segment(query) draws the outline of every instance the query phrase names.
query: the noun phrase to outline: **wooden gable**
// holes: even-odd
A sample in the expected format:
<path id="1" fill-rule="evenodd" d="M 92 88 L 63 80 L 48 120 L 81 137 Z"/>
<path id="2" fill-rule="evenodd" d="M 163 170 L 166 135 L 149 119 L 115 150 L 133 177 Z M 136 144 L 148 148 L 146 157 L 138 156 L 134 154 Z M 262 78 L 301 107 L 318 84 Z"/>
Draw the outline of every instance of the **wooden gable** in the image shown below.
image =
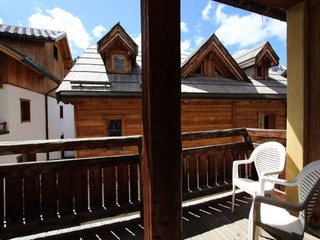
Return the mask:
<path id="1" fill-rule="evenodd" d="M 260 51 L 255 58 L 255 60 L 256 64 L 260 64 L 264 62 L 264 63 L 268 65 L 268 68 L 275 66 L 279 64 L 279 58 L 278 56 L 273 49 L 269 42 L 266 42 L 266 43 Z"/>
<path id="2" fill-rule="evenodd" d="M 105 65 L 106 71 L 109 73 L 131 73 L 131 66 L 135 63 L 138 52 L 138 46 L 132 39 L 125 31 L 119 23 L 117 23 L 97 44 L 97 49 L 101 56 Z"/>
<path id="3" fill-rule="evenodd" d="M 255 79 L 262 80 L 267 80 L 269 77 L 268 72 L 270 67 L 271 67 L 275 66 L 279 64 L 279 58 L 278 56 L 273 49 L 270 43 L 266 41 L 266 43 L 248 51 L 247 51 L 240 55 L 236 57 L 236 60 L 241 68 L 245 71 L 247 75 Z"/>
<path id="4" fill-rule="evenodd" d="M 271 46 L 269 42 L 267 42 L 256 56 L 255 59 L 254 72 L 254 76 L 252 76 L 256 79 L 262 79 L 266 80 L 269 76 L 268 72 L 269 68 L 275 66 L 279 64 L 279 58 Z"/>
<path id="5" fill-rule="evenodd" d="M 232 79 L 242 81 L 250 81 L 246 75 L 238 65 L 236 62 L 214 34 L 184 62 L 182 66 L 181 71 L 182 78 L 193 76 L 215 77 L 219 77 Z"/>

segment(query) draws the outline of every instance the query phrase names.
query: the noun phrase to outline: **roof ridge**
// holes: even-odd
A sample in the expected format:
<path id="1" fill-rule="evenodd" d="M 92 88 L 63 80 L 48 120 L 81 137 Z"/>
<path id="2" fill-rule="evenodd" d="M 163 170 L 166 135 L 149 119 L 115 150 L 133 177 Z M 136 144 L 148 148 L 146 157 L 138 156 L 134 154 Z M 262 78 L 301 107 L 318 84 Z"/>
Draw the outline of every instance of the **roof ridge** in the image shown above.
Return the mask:
<path id="1" fill-rule="evenodd" d="M 240 58 L 246 55 L 248 55 L 248 54 L 253 52 L 260 48 L 261 48 L 267 44 L 267 41 L 266 41 L 262 44 L 260 44 L 246 51 L 238 56 L 234 57 L 235 60 Z"/>

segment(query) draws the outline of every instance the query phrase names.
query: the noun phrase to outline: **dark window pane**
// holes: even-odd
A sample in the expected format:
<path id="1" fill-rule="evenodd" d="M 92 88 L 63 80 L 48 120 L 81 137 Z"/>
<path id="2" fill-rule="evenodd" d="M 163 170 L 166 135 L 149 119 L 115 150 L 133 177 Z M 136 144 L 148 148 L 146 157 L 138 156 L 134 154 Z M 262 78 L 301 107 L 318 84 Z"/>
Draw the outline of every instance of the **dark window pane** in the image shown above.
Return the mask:
<path id="1" fill-rule="evenodd" d="M 122 56 L 116 55 L 116 57 L 115 55 L 113 59 L 114 63 L 114 70 L 121 70 L 123 71 L 125 69 L 124 64 L 124 56 Z"/>
<path id="2" fill-rule="evenodd" d="M 111 120 L 110 119 L 108 128 L 109 132 L 109 136 L 122 136 L 122 124 L 121 120 Z"/>
<path id="3" fill-rule="evenodd" d="M 20 99 L 20 104 L 21 118 L 21 122 L 29 122 L 31 121 L 30 106 L 30 100 Z"/>

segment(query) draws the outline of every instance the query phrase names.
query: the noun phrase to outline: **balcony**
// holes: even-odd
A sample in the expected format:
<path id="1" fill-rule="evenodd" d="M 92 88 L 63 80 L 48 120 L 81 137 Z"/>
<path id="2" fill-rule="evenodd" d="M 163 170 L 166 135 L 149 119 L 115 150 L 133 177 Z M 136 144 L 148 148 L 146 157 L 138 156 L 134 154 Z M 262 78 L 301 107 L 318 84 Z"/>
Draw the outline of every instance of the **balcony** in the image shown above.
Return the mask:
<path id="1" fill-rule="evenodd" d="M 74 150 L 79 151 L 96 149 L 105 154 L 106 149 L 117 147 L 131 150 L 122 155 L 107 155 L 91 157 L 0 165 L 1 182 L 0 187 L 0 224 L 0 236 L 4 238 L 41 233 L 38 237 L 46 236 L 53 239 L 92 239 L 92 235 L 99 239 L 143 239 L 143 223 L 139 216 L 143 213 L 141 190 L 142 186 L 141 173 L 141 158 L 142 136 L 127 136 L 125 137 L 114 137 L 79 139 L 66 139 L 39 141 L 7 142 L 0 143 L 0 155 L 35 153 Z M 182 158 L 183 212 L 184 237 L 188 238 L 213 234 L 237 234 L 231 238 L 247 239 L 247 220 L 251 200 L 248 195 L 240 193 L 236 196 L 238 205 L 234 214 L 230 213 L 230 206 L 231 196 L 222 194 L 228 193 L 231 188 L 232 172 L 232 162 L 237 159 L 242 159 L 250 154 L 256 144 L 264 141 L 273 140 L 285 143 L 285 130 L 263 130 L 241 128 L 202 132 L 182 133 L 183 145 Z M 248 169 L 243 169 L 242 173 L 255 177 L 255 171 L 253 167 Z M 110 219 L 114 219 L 115 223 L 110 224 Z M 205 141 L 207 145 L 200 144 Z"/>

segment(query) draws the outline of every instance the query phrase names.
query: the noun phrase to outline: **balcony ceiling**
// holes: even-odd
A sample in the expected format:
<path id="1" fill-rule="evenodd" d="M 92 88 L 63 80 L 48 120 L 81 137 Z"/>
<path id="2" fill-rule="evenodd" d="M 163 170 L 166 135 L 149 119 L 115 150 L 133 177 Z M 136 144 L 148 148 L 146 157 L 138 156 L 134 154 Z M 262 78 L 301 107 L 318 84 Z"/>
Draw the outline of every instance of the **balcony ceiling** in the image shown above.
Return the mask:
<path id="1" fill-rule="evenodd" d="M 286 21 L 286 11 L 293 7 L 297 4 L 301 2 L 303 0 L 214 0 L 217 2 L 223 3 L 232 6 L 236 7 L 263 15 L 283 21 Z"/>

